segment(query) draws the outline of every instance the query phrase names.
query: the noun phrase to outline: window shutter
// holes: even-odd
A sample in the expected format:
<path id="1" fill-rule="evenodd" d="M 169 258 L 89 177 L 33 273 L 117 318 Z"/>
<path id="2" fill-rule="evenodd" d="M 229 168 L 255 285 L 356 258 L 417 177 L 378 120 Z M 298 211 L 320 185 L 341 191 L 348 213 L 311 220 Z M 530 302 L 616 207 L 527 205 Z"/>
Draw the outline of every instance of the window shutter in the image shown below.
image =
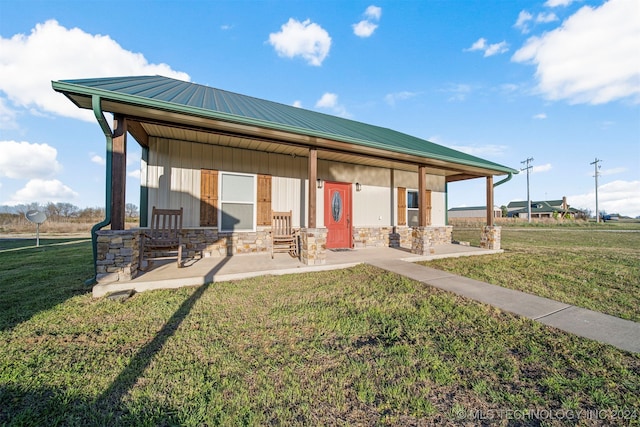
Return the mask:
<path id="1" fill-rule="evenodd" d="M 208 226 L 217 227 L 218 211 L 218 170 L 213 170 L 201 169 L 201 176 L 200 201 L 200 226 Z"/>
<path id="2" fill-rule="evenodd" d="M 431 194 L 431 190 L 426 190 L 425 198 L 426 204 L 425 208 L 426 214 L 426 224 L 424 225 L 430 226 L 432 222 L 432 205 Z"/>
<path id="3" fill-rule="evenodd" d="M 271 225 L 271 215 L 272 207 L 271 203 L 272 191 L 272 177 L 269 175 L 258 175 L 257 202 L 257 225 L 267 226 Z"/>
<path id="4" fill-rule="evenodd" d="M 406 188 L 402 187 L 398 187 L 397 192 L 397 213 L 398 225 L 407 225 L 407 203 Z"/>

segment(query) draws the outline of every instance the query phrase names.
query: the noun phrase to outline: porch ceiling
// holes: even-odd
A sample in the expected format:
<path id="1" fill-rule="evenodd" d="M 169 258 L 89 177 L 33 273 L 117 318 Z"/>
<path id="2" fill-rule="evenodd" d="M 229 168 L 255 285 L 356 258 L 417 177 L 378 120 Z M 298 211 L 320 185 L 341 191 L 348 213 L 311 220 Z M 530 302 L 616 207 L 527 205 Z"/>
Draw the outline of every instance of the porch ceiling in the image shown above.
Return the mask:
<path id="1" fill-rule="evenodd" d="M 165 138 L 173 140 L 177 143 L 184 141 L 223 146 L 302 157 L 308 157 L 309 146 L 238 135 L 228 134 L 219 132 L 188 129 L 153 123 L 140 123 L 148 136 Z M 414 172 L 417 172 L 417 165 L 413 163 L 395 161 L 390 159 L 368 156 L 360 154 L 336 151 L 318 148 L 318 159 L 323 160 L 385 168 L 389 168 Z M 429 173 L 434 175 L 449 176 L 457 173 L 453 171 L 434 167 L 427 169 Z"/>

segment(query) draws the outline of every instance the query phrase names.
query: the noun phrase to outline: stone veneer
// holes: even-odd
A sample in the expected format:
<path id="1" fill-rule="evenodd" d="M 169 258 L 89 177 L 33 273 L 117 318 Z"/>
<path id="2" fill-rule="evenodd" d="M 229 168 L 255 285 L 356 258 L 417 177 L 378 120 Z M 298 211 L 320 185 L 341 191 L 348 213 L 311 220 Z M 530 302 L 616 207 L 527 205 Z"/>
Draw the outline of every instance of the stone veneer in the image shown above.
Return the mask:
<path id="1" fill-rule="evenodd" d="M 452 240 L 452 226 L 429 226 L 425 227 L 412 227 L 412 239 L 411 252 L 415 254 L 424 255 L 435 254 L 435 249 L 433 245 L 450 244 Z"/>
<path id="2" fill-rule="evenodd" d="M 385 247 L 400 248 L 398 247 L 411 248 L 411 229 L 408 227 L 353 227 L 353 242 L 354 248 Z"/>
<path id="3" fill-rule="evenodd" d="M 254 232 L 220 232 L 216 229 L 204 228 L 183 229 L 183 258 L 197 259 L 203 257 L 219 257 L 233 255 L 255 253 L 269 253 L 271 246 L 271 241 L 268 229 L 260 229 Z M 106 283 L 131 280 L 137 276 L 140 256 L 140 235 L 143 229 L 129 230 L 101 230 L 97 232 L 97 248 L 96 279 L 98 283 Z M 451 243 L 451 226 L 437 227 L 353 227 L 354 248 L 380 247 L 411 248 L 412 253 L 423 254 L 433 253 L 433 245 Z M 326 263 L 326 250 L 327 228 L 302 228 L 300 232 L 300 260 L 305 265 L 321 265 Z M 484 227 L 481 248 L 500 249 L 500 227 Z M 153 256 L 161 256 L 163 252 L 155 252 Z"/>
<path id="4" fill-rule="evenodd" d="M 321 265 L 326 263 L 326 252 L 327 228 L 304 228 L 300 230 L 300 258 L 303 264 L 310 265 Z"/>
<path id="5" fill-rule="evenodd" d="M 139 238 L 140 234 L 138 230 L 101 230 L 96 232 L 97 240 L 96 281 L 99 283 L 106 283 L 118 281 L 127 281 L 136 277 L 138 273 L 139 255 Z"/>
<path id="6" fill-rule="evenodd" d="M 499 250 L 501 249 L 501 226 L 483 226 L 482 230 L 481 235 L 480 247 L 484 249 Z"/>

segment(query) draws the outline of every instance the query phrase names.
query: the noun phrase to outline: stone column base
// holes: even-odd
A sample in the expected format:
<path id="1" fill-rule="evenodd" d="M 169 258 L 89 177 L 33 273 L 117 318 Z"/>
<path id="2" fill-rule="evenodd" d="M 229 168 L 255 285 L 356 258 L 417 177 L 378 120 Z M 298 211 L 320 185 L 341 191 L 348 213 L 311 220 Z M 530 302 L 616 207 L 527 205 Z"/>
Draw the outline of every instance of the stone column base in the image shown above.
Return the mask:
<path id="1" fill-rule="evenodd" d="M 484 249 L 499 250 L 501 249 L 501 226 L 484 226 L 482 229 L 481 236 L 480 247 Z"/>
<path id="2" fill-rule="evenodd" d="M 99 283 L 108 283 L 118 281 L 128 281 L 136 277 L 138 273 L 140 232 L 136 230 L 99 230 L 97 233 L 97 240 L 96 281 Z"/>
<path id="3" fill-rule="evenodd" d="M 453 226 L 428 226 L 426 227 L 414 227 L 412 230 L 412 239 L 411 252 L 420 255 L 429 255 L 435 253 L 434 245 L 451 244 Z"/>
<path id="4" fill-rule="evenodd" d="M 304 228 L 300 230 L 300 255 L 302 263 L 308 265 L 321 265 L 326 263 L 326 250 L 327 228 Z"/>

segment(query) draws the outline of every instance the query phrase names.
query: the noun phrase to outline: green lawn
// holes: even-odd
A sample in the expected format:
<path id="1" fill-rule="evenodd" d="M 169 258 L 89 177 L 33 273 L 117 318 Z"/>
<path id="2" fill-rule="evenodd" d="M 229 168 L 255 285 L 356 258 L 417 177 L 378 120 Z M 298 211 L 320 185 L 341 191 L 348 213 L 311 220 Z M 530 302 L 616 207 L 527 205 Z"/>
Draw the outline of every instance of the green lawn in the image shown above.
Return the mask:
<path id="1" fill-rule="evenodd" d="M 501 286 L 526 292 L 627 319 L 640 322 L 640 231 L 637 227 L 628 231 L 620 231 L 622 224 L 614 224 L 605 229 L 571 228 L 534 228 L 524 229 L 502 228 L 502 248 L 505 252 L 499 255 L 439 260 L 423 263 L 425 265 Z M 480 231 L 476 229 L 454 229 L 454 239 L 479 244 Z"/>
<path id="2" fill-rule="evenodd" d="M 264 277 L 184 289 L 137 294 L 125 302 L 92 298 L 82 283 L 92 272 L 90 243 L 0 253 L 0 425 L 358 425 L 491 424 L 532 425 L 573 425 L 578 417 L 582 425 L 638 425 L 640 401 L 640 356 L 567 334 L 369 266 L 310 274 Z"/>

